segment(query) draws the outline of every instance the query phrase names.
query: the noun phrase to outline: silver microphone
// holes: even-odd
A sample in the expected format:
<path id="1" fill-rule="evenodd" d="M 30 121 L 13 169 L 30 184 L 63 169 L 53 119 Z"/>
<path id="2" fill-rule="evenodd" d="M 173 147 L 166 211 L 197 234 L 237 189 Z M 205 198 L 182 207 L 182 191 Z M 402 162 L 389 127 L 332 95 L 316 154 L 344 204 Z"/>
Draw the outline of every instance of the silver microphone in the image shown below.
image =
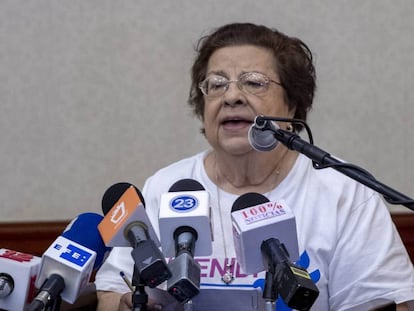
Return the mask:
<path id="1" fill-rule="evenodd" d="M 260 121 L 257 119 L 261 116 L 257 116 L 254 122 L 249 129 L 248 133 L 248 137 L 249 143 L 254 150 L 259 151 L 269 151 L 273 149 L 278 145 L 278 141 L 274 135 L 275 131 L 279 129 L 279 127 L 276 122 L 272 121 L 265 120 L 263 121 L 260 117 Z"/>

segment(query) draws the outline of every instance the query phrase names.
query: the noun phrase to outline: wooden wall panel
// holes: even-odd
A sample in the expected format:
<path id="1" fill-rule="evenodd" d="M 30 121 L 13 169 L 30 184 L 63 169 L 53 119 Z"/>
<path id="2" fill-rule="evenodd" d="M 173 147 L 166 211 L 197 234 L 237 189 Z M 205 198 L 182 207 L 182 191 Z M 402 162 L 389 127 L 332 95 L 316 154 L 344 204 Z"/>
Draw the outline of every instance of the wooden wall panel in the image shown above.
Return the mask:
<path id="1" fill-rule="evenodd" d="M 43 253 L 50 245 L 63 231 L 66 227 L 69 221 L 57 221 L 55 222 L 32 222 L 10 223 L 4 223 L 0 224 L 0 248 L 7 248 L 13 250 L 38 256 L 41 256 Z"/>
<path id="2" fill-rule="evenodd" d="M 18 251 L 35 255 L 40 256 L 54 240 L 58 236 L 60 235 L 70 221 L 58 221 L 56 222 L 32 222 L 10 223 L 0 223 L 0 248 L 7 248 Z M 394 221 L 413 263 L 414 261 L 414 214 L 393 214 L 392 216 Z"/>
<path id="3" fill-rule="evenodd" d="M 392 214 L 393 220 L 397 228 L 409 254 L 412 262 L 414 263 L 414 212 L 413 214 L 409 213 L 411 214 Z"/>

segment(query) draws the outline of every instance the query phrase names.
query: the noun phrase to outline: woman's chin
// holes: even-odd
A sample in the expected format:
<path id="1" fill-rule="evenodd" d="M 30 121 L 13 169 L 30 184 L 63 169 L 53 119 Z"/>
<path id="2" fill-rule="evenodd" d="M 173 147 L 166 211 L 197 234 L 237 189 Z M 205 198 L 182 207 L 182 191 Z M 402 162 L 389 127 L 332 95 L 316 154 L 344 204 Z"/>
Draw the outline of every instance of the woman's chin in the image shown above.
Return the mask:
<path id="1" fill-rule="evenodd" d="M 227 140 L 221 143 L 220 145 L 222 150 L 226 153 L 230 155 L 239 156 L 244 155 L 252 151 L 253 150 L 248 141 L 245 137 L 244 139 L 233 139 Z"/>

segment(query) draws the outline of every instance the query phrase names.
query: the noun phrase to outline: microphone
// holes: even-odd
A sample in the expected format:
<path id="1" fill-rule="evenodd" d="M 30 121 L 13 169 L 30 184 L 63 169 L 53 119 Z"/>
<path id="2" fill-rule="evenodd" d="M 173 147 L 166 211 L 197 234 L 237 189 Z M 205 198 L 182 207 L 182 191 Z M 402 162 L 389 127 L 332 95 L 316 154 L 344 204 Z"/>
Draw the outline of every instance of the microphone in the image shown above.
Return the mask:
<path id="1" fill-rule="evenodd" d="M 327 152 L 313 144 L 313 140 L 311 132 L 306 123 L 299 119 L 295 119 L 272 117 L 268 117 L 259 115 L 255 118 L 254 122 L 249 129 L 248 138 L 250 144 L 252 148 L 258 151 L 269 151 L 276 147 L 279 142 L 286 146 L 288 149 L 296 151 L 311 159 L 314 167 L 320 169 L 330 167 L 383 195 L 386 201 L 392 204 L 402 204 L 410 209 L 414 210 L 414 200 L 403 194 L 378 181 L 368 172 L 362 168 L 352 164 L 344 162 L 332 156 Z M 274 121 L 300 123 L 306 128 L 309 138 L 309 142 L 305 141 L 296 133 L 281 129 Z"/>
<path id="2" fill-rule="evenodd" d="M 109 249 L 104 244 L 96 227 L 104 217 L 95 213 L 84 213 L 79 215 L 72 221 L 68 225 L 64 231 L 50 246 L 42 256 L 40 272 L 35 284 L 39 290 L 37 295 L 30 306 L 30 310 L 41 310 L 55 303 L 59 303 L 61 299 L 71 304 L 75 302 L 81 292 L 85 287 L 89 281 L 94 268 L 96 269 L 101 265 L 106 253 Z"/>
<path id="3" fill-rule="evenodd" d="M 194 229 L 197 233 L 197 247 L 195 248 L 193 256 L 208 256 L 212 254 L 212 245 L 211 241 L 213 240 L 211 226 L 210 217 L 211 213 L 209 199 L 209 195 L 202 185 L 198 182 L 192 179 L 182 179 L 171 186 L 168 193 L 162 194 L 161 198 L 159 216 L 159 223 L 162 251 L 168 257 L 175 257 L 175 243 L 174 233 L 179 227 L 188 226 Z"/>
<path id="4" fill-rule="evenodd" d="M 35 291 L 35 282 L 40 268 L 41 258 L 36 256 L 15 251 L 3 248 L 0 248 L 0 310 L 25 310 L 34 297 Z"/>
<path id="5" fill-rule="evenodd" d="M 160 243 L 145 210 L 145 203 L 141 193 L 136 187 L 128 183 L 117 183 L 107 189 L 102 200 L 102 209 L 105 217 L 97 227 L 104 241 L 106 246 L 118 246 L 123 247 L 130 246 L 133 248 L 131 255 L 134 260 L 137 271 L 139 275 L 140 281 L 152 288 L 158 286 L 171 276 L 171 272 L 169 269 L 164 257 L 159 249 Z"/>
<path id="6" fill-rule="evenodd" d="M 265 270 L 267 271 L 266 282 L 270 283 L 265 285 L 264 298 L 275 299 L 278 293 L 289 307 L 299 310 L 309 310 L 318 296 L 319 292 L 306 270 L 294 264 L 290 259 L 298 260 L 299 256 L 295 217 L 291 210 L 283 200 L 271 202 L 263 195 L 256 193 L 247 193 L 237 198 L 232 207 L 231 214 L 233 225 L 233 235 L 237 259 L 245 273 L 252 274 Z"/>
<path id="7" fill-rule="evenodd" d="M 107 255 L 111 249 L 111 247 L 107 247 L 101 237 L 98 227 L 104 216 L 94 213 L 83 213 L 70 222 L 63 232 L 61 236 L 79 244 L 87 248 L 92 250 L 96 252 L 96 257 L 94 262 L 93 269 L 95 271 L 99 269 Z"/>
<path id="8" fill-rule="evenodd" d="M 277 237 L 285 246 L 291 259 L 295 262 L 299 257 L 296 224 L 294 214 L 284 201 L 280 200 L 276 202 L 269 202 L 268 198 L 258 193 L 246 193 L 235 200 L 232 207 L 231 212 L 233 231 L 233 237 L 237 259 L 243 271 L 247 274 L 255 274 L 266 269 L 261 256 L 260 246 L 264 240 L 274 237 Z M 258 246 L 253 250 L 252 246 Z"/>
<path id="9" fill-rule="evenodd" d="M 161 242 L 163 250 L 170 255 L 172 246 L 174 245 L 174 259 L 168 264 L 172 272 L 172 276 L 167 282 L 167 291 L 180 302 L 186 302 L 199 293 L 200 287 L 200 279 L 201 267 L 194 259 L 195 254 L 209 255 L 212 251 L 211 240 L 210 213 L 209 200 L 208 194 L 200 183 L 192 179 L 184 179 L 178 181 L 171 186 L 168 193 L 162 195 L 159 219 L 159 225 L 161 233 Z"/>
<path id="10" fill-rule="evenodd" d="M 65 281 L 60 275 L 56 274 L 51 274 L 45 281 L 41 287 L 40 291 L 30 305 L 29 310 L 32 311 L 55 310 L 60 310 L 61 298 L 60 294 L 65 288 Z"/>
<path id="11" fill-rule="evenodd" d="M 249 129 L 248 134 L 248 140 L 251 147 L 257 151 L 269 151 L 273 149 L 277 146 L 279 142 L 275 137 L 275 131 L 280 129 L 276 122 L 272 121 L 264 120 L 260 116 L 256 116 L 254 122 Z"/>
<path id="12" fill-rule="evenodd" d="M 264 298 L 270 298 L 273 300 L 278 293 L 288 306 L 296 310 L 309 311 L 319 294 L 319 290 L 313 282 L 309 274 L 305 269 L 294 264 L 290 261 L 289 256 L 283 244 L 276 238 L 270 238 L 263 242 L 261 246 L 261 250 L 265 261 L 268 267 L 267 272 L 267 281 L 271 283 L 265 285 Z M 269 288 L 275 292 L 268 292 Z"/>

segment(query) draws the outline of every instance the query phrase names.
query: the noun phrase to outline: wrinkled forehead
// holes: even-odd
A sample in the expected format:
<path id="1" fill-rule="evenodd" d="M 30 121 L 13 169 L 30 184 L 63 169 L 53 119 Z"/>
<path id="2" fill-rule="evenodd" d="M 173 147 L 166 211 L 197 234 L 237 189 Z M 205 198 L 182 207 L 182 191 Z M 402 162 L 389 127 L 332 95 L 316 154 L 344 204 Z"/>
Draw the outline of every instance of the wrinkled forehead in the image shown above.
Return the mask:
<path id="1" fill-rule="evenodd" d="M 220 74 L 230 78 L 236 78 L 246 72 L 259 72 L 267 75 L 275 79 L 276 69 L 276 61 L 272 52 L 268 49 L 252 45 L 242 45 L 240 46 L 232 46 L 220 48 L 213 52 L 208 61 L 206 71 L 206 75 L 213 73 Z"/>

